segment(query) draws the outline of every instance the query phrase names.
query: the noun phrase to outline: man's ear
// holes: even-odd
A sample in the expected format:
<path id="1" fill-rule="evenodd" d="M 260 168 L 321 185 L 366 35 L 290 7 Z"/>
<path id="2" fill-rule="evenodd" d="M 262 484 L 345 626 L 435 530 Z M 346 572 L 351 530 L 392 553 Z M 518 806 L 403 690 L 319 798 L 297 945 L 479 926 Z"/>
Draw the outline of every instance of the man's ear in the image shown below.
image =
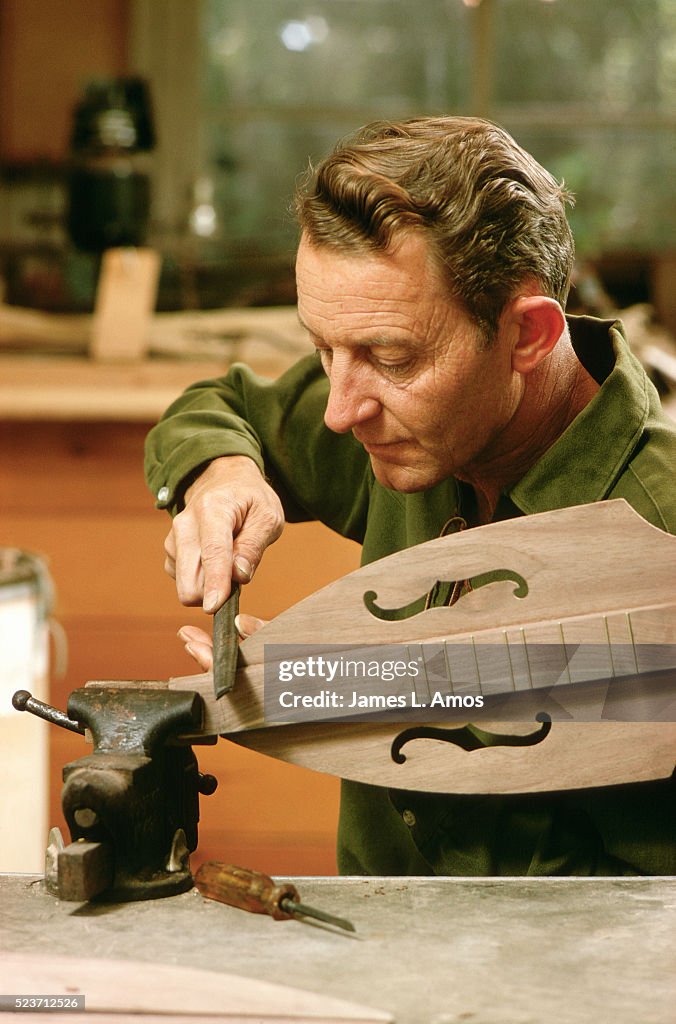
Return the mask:
<path id="1" fill-rule="evenodd" d="M 559 303 L 550 297 L 539 295 L 518 296 L 511 304 L 509 313 L 513 326 L 516 330 L 516 338 L 512 353 L 512 369 L 522 374 L 530 373 L 553 349 L 566 330 L 565 316 Z"/>

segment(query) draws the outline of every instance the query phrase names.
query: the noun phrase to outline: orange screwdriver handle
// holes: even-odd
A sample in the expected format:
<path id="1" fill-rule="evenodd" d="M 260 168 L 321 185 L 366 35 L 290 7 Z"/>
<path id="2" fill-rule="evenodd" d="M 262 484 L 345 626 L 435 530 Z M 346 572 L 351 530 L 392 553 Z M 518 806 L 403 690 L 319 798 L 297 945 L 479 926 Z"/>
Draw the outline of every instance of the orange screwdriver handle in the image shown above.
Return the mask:
<path id="1" fill-rule="evenodd" d="M 206 862 L 200 866 L 195 876 L 195 886 L 203 896 L 253 913 L 266 914 L 277 920 L 291 919 L 294 915 L 283 909 L 280 903 L 284 900 L 299 901 L 299 894 L 293 883 L 276 884 L 268 875 L 248 869 L 218 862 Z"/>

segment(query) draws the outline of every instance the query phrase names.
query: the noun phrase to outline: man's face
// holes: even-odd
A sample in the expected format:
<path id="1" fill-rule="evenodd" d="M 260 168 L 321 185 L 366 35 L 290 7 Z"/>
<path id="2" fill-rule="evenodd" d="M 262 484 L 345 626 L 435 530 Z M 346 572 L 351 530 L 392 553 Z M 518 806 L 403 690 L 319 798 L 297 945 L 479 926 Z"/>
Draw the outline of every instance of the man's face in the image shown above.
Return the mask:
<path id="1" fill-rule="evenodd" d="M 517 408 L 521 393 L 520 377 L 512 370 L 509 332 L 502 329 L 492 347 L 482 351 L 479 330 L 451 297 L 421 235 L 407 234 L 391 253 L 351 255 L 301 241 L 296 264 L 299 315 L 319 353 L 330 382 L 330 395 L 325 416 L 327 427 L 339 433 L 351 431 L 369 454 L 376 479 L 384 486 L 404 492 L 425 490 L 451 475 L 461 475 L 465 467 L 488 465 L 499 453 L 499 437 Z"/>

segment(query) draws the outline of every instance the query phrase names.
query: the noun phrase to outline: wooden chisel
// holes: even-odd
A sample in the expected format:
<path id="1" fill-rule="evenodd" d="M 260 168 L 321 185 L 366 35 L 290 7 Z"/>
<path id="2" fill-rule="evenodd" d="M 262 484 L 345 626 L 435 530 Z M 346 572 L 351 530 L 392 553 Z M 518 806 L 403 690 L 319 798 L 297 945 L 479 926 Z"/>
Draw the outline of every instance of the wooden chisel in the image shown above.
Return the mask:
<path id="1" fill-rule="evenodd" d="M 233 581 L 230 596 L 214 615 L 213 630 L 213 679 L 215 696 L 217 700 L 233 690 L 236 676 L 239 642 L 235 622 L 239 609 L 239 584 Z"/>

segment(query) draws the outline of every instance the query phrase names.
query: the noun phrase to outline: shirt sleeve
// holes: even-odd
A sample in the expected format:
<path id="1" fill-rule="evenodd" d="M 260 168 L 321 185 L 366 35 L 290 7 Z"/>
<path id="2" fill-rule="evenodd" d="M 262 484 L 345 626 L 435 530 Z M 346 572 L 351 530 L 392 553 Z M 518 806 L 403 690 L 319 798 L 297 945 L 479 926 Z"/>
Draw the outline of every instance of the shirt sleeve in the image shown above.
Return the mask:
<path id="1" fill-rule="evenodd" d="M 329 383 L 316 356 L 311 355 L 299 361 L 275 382 L 259 377 L 243 364 L 235 364 L 225 377 L 202 381 L 191 386 L 172 404 L 146 438 L 145 477 L 159 507 L 174 513 L 182 508 L 185 490 L 209 461 L 227 455 L 246 455 L 254 460 L 280 496 L 288 521 L 320 520 L 344 536 L 362 542 L 373 478 L 367 453 L 351 434 L 338 435 L 328 430 L 323 421 Z"/>

